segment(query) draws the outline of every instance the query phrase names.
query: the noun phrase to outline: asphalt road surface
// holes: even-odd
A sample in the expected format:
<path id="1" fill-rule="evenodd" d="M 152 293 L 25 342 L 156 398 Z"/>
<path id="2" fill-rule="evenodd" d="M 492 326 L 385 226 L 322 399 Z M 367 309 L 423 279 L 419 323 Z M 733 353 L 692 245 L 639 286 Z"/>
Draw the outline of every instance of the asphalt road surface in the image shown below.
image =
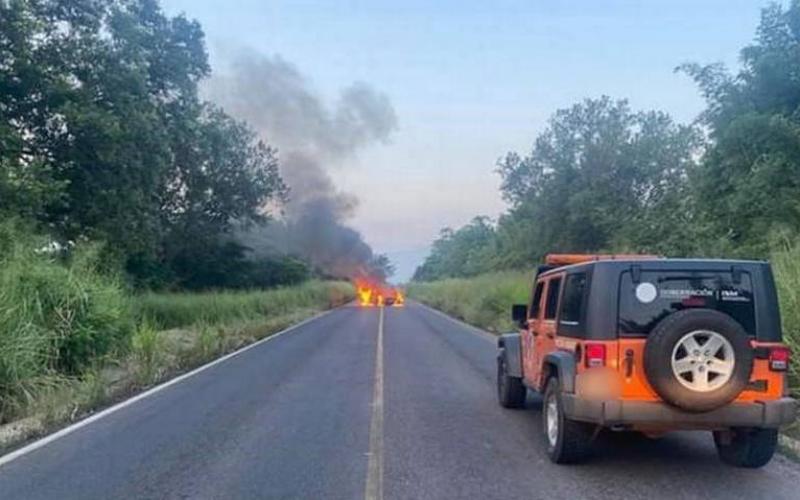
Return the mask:
<path id="1" fill-rule="evenodd" d="M 653 441 L 637 435 L 613 434 L 601 436 L 594 459 L 580 466 L 555 466 L 545 459 L 539 427 L 540 407 L 532 396 L 525 410 L 504 410 L 496 404 L 494 390 L 494 342 L 488 336 L 419 305 L 410 303 L 406 308 L 368 309 L 345 306 L 201 371 L 9 461 L 0 458 L 0 499 L 241 498 L 361 499 L 615 498 L 800 499 L 800 467 L 780 455 L 761 470 L 741 470 L 719 464 L 708 433 L 683 433 Z"/>

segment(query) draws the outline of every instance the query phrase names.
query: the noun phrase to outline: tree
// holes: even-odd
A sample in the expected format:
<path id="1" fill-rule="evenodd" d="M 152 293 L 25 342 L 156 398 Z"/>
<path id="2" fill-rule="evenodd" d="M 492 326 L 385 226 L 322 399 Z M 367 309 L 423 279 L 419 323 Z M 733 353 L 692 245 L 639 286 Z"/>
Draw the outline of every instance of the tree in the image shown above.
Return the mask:
<path id="1" fill-rule="evenodd" d="M 690 214 L 679 207 L 687 177 L 694 167 L 694 158 L 700 145 L 700 136 L 696 128 L 676 125 L 667 114 L 656 112 L 632 112 L 625 100 L 615 101 L 605 97 L 594 100 L 588 99 L 567 109 L 557 111 L 546 129 L 536 140 L 530 154 L 526 158 L 510 152 L 499 164 L 503 196 L 512 204 L 511 211 L 499 220 L 498 229 L 500 252 L 510 264 L 521 265 L 535 261 L 548 251 L 594 251 L 623 246 L 638 250 L 681 251 L 685 226 L 679 222 Z"/>
<path id="2" fill-rule="evenodd" d="M 38 4 L 34 5 L 18 0 L 0 3 L 0 213 L 28 217 L 42 217 L 46 206 L 58 199 L 65 185 L 53 179 L 53 164 L 42 144 L 47 141 L 35 142 L 37 137 L 48 129 L 48 110 L 57 105 L 63 92 L 58 89 L 65 86 L 59 75 L 61 67 L 54 53 L 62 51 L 65 43 L 39 44 L 34 43 L 34 34 L 44 32 L 52 34 L 54 27 L 48 25 L 47 9 Z M 57 122 L 51 124 L 50 128 L 59 126 Z"/>
<path id="3" fill-rule="evenodd" d="M 490 219 L 484 216 L 474 217 L 470 223 L 455 231 L 449 228 L 443 229 L 440 233 L 439 237 L 434 243 L 430 254 L 422 265 L 415 271 L 414 279 L 421 281 L 440 279 L 446 277 L 463 277 L 474 276 L 492 267 L 493 248 L 495 237 L 495 231 Z"/>
<path id="4" fill-rule="evenodd" d="M 276 151 L 257 139 L 256 135 L 243 123 L 237 122 L 218 109 L 204 104 L 190 121 L 196 125 L 182 129 L 173 149 L 175 153 L 171 182 L 164 186 L 161 224 L 167 229 L 161 247 L 160 255 L 164 264 L 174 271 L 174 277 L 178 285 L 195 288 L 206 282 L 210 286 L 231 286 L 240 281 L 231 270 L 231 280 L 199 276 L 211 269 L 206 263 L 210 257 L 197 248 L 206 248 L 205 252 L 233 262 L 246 259 L 249 249 L 232 241 L 232 232 L 253 223 L 265 223 L 268 218 L 264 208 L 269 201 L 280 201 L 288 192 L 279 174 Z M 144 275 L 129 266 L 134 275 Z"/>
<path id="5" fill-rule="evenodd" d="M 721 251 L 735 255 L 764 257 L 769 251 L 770 233 L 786 230 L 796 234 L 800 227 L 800 105 L 800 1 L 793 0 L 788 8 L 773 4 L 763 10 L 755 41 L 741 51 L 742 69 L 735 75 L 731 75 L 720 65 L 687 64 L 679 67 L 695 79 L 708 103 L 708 108 L 702 116 L 703 123 L 707 126 L 712 143 L 699 168 L 692 177 L 700 223 L 708 241 L 721 240 L 725 243 Z"/>
<path id="6" fill-rule="evenodd" d="M 494 227 L 484 216 L 457 230 L 445 229 L 434 243 L 431 253 L 414 275 L 416 280 L 429 280 L 455 276 L 471 276 L 488 270 L 531 267 L 549 252 L 592 252 L 606 250 L 621 250 L 683 255 L 693 251 L 695 226 L 693 204 L 687 199 L 689 175 L 693 172 L 701 143 L 700 133 L 695 127 L 676 125 L 668 115 L 658 112 L 632 112 L 626 101 L 604 98 L 587 100 L 555 113 L 527 156 L 509 152 L 498 164 L 502 193 L 511 206 Z"/>
<path id="7" fill-rule="evenodd" d="M 731 75 L 721 64 L 687 64 L 678 68 L 694 78 L 708 104 L 696 126 L 676 125 L 667 114 L 656 112 L 632 112 L 625 101 L 587 100 L 556 113 L 527 156 L 509 152 L 499 163 L 503 195 L 512 207 L 497 220 L 491 260 L 484 261 L 485 269 L 529 267 L 549 251 L 589 252 L 598 251 L 650 252 L 674 256 L 698 255 L 756 257 L 768 257 L 776 234 L 791 236 L 800 232 L 800 63 L 800 0 L 793 0 L 787 8 L 774 3 L 763 10 L 755 41 L 741 51 L 742 69 Z M 460 252 L 453 242 L 458 231 L 448 230 L 439 237 L 429 258 L 416 272 L 419 280 L 454 275 L 458 272 L 448 261 Z"/>
<path id="8" fill-rule="evenodd" d="M 278 173 L 276 151 L 258 140 L 250 129 L 198 98 L 198 82 L 210 73 L 201 26 L 183 16 L 166 17 L 155 0 L 10 0 L 0 5 L 0 211 L 37 219 L 60 239 L 106 241 L 107 257 L 121 261 L 138 283 L 163 284 L 165 280 L 177 280 L 177 284 L 195 282 L 206 267 L 185 262 L 191 244 L 210 252 L 195 264 L 213 255 L 224 258 L 232 253 L 228 236 L 234 224 L 262 223 L 268 216 L 265 207 L 280 201 L 287 191 Z"/>

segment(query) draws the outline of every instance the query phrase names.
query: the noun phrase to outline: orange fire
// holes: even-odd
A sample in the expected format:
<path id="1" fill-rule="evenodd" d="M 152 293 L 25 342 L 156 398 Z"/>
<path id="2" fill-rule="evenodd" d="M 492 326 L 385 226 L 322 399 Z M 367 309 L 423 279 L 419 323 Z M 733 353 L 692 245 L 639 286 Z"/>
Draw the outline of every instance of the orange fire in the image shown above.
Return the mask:
<path id="1" fill-rule="evenodd" d="M 385 284 L 380 284 L 361 279 L 357 279 L 355 283 L 357 294 L 357 302 L 361 307 L 384 306 L 390 306 L 399 307 L 403 306 L 405 299 L 403 292 L 398 288 L 391 287 Z"/>
<path id="2" fill-rule="evenodd" d="M 364 286 L 357 286 L 357 291 L 359 302 L 359 304 L 363 307 L 372 305 L 372 300 L 373 292 L 372 288 Z"/>

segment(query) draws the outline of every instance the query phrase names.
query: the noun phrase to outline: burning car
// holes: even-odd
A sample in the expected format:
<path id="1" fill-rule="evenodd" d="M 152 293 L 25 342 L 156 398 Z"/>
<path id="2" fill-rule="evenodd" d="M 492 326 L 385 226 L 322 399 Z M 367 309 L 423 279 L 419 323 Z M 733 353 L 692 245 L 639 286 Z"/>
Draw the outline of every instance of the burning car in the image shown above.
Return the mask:
<path id="1" fill-rule="evenodd" d="M 357 292 L 357 301 L 360 306 L 365 307 L 380 306 L 403 307 L 405 298 L 401 289 L 385 284 L 372 282 L 365 280 L 357 280 L 355 284 Z"/>

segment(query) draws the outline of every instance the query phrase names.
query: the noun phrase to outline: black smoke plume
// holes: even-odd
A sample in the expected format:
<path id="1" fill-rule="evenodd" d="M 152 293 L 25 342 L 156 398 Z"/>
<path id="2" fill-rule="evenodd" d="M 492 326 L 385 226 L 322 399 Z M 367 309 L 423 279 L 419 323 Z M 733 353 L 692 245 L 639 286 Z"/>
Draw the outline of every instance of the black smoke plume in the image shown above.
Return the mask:
<path id="1" fill-rule="evenodd" d="M 342 90 L 334 107 L 326 105 L 295 66 L 277 56 L 269 57 L 251 50 L 239 50 L 224 57 L 229 65 L 208 81 L 204 89 L 209 99 L 220 105 L 234 117 L 248 122 L 264 140 L 278 148 L 282 175 L 290 190 L 283 217 L 264 228 L 251 229 L 240 235 L 241 241 L 258 255 L 278 252 L 299 255 L 325 274 L 340 277 L 352 277 L 373 273 L 375 257 L 372 250 L 359 233 L 346 224 L 358 205 L 357 197 L 336 189 L 332 176 L 337 168 L 344 168 L 360 148 L 373 143 L 387 141 L 397 125 L 395 112 L 387 96 L 362 83 L 355 83 Z"/>

